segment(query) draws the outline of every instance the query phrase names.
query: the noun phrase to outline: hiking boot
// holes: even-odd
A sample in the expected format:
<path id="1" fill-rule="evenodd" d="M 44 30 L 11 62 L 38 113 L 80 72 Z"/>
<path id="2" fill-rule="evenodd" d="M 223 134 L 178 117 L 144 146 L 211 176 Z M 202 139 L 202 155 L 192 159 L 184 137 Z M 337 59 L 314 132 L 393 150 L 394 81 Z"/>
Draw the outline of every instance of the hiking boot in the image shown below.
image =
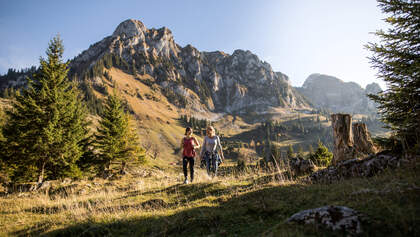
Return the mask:
<path id="1" fill-rule="evenodd" d="M 188 184 L 189 183 L 187 177 L 186 179 L 185 177 L 184 184 Z"/>

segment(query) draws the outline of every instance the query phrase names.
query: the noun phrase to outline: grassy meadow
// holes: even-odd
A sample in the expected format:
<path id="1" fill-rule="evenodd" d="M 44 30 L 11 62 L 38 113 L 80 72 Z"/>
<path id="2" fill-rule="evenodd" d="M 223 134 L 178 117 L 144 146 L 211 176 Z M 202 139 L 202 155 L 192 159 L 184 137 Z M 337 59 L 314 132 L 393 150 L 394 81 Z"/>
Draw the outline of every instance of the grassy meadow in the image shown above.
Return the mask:
<path id="1" fill-rule="evenodd" d="M 90 180 L 68 181 L 53 181 L 50 189 L 34 192 L 18 192 L 0 197 L 0 236 L 187 236 L 340 236 L 344 233 L 332 232 L 312 226 L 302 226 L 286 224 L 287 218 L 298 211 L 328 205 L 343 205 L 354 209 L 364 214 L 367 220 L 362 227 L 366 236 L 415 236 L 420 234 L 419 219 L 420 188 L 419 163 L 413 163 L 403 169 L 386 171 L 376 177 L 352 179 L 332 184 L 310 184 L 303 181 L 302 177 L 293 178 L 280 171 L 272 173 L 250 169 L 245 172 L 238 172 L 232 163 L 222 164 L 219 177 L 212 179 L 207 176 L 204 170 L 197 168 L 195 182 L 187 185 L 182 184 L 183 178 L 181 167 L 169 167 L 164 170 L 156 168 L 151 162 L 144 167 L 130 166 L 128 175 L 114 177 L 109 180 L 94 178 Z"/>

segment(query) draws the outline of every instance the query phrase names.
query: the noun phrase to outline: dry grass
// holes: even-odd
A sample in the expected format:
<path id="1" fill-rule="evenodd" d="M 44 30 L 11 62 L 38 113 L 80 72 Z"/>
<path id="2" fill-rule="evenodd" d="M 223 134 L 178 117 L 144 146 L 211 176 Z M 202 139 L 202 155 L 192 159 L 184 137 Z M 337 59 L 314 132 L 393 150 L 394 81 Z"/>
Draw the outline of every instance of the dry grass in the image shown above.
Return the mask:
<path id="1" fill-rule="evenodd" d="M 237 172 L 234 167 L 237 162 L 227 159 L 221 170 L 221 177 L 210 179 L 203 170 L 197 169 L 194 184 L 182 185 L 183 177 L 180 165 L 180 154 L 175 154 L 184 131 L 177 119 L 188 111 L 173 107 L 165 98 L 141 81 L 149 78 L 135 79 L 131 76 L 117 69 L 111 69 L 110 74 L 116 81 L 118 87 L 137 115 L 140 136 L 142 141 L 146 140 L 159 145 L 160 155 L 157 160 L 150 160 L 146 165 L 129 167 L 129 175 L 113 180 L 94 179 L 65 183 L 55 181 L 49 191 L 31 193 L 23 192 L 0 197 L 0 236 L 36 236 L 40 235 L 61 236 L 104 236 L 108 235 L 133 236 L 278 236 L 331 235 L 328 231 L 309 227 L 291 226 L 284 224 L 285 220 L 294 213 L 301 210 L 331 204 L 348 206 L 368 215 L 372 221 L 366 228 L 367 235 L 379 236 L 390 235 L 419 235 L 419 191 L 418 164 L 412 169 L 385 173 L 375 178 L 347 180 L 341 183 L 326 185 L 309 185 L 292 178 L 280 169 L 273 173 L 253 172 Z M 247 123 L 254 118 L 244 118 L 225 116 L 214 125 L 228 136 L 232 136 L 254 129 L 257 124 Z M 303 115 L 291 110 L 278 108 L 266 117 L 283 121 L 313 115 Z M 154 94 L 161 99 L 157 101 L 146 99 L 142 100 L 133 95 L 137 89 L 143 94 Z M 298 142 L 304 142 L 293 138 L 279 144 L 284 146 Z M 218 116 L 213 114 L 193 114 L 193 116 L 207 118 Z M 7 101 L 0 101 L 0 105 L 7 104 Z M 95 125 L 98 118 L 92 117 Z"/>
<path id="2" fill-rule="evenodd" d="M 156 169 L 136 170 L 131 168 L 132 173 L 114 181 L 98 179 L 90 181 L 85 180 L 65 184 L 55 181 L 49 191 L 14 193 L 0 198 L 0 222 L 4 228 L 0 231 L 0 235 L 35 235 L 65 228 L 80 223 L 107 223 L 118 220 L 127 220 L 135 218 L 151 218 L 155 216 L 167 216 L 193 208 L 205 206 L 210 207 L 216 207 L 221 200 L 227 200 L 231 198 L 250 191 L 261 186 L 257 185 L 250 188 L 238 188 L 242 186 L 248 186 L 260 176 L 238 175 L 227 174 L 223 177 L 213 178 L 208 177 L 204 170 L 200 169 L 196 171 L 195 183 L 188 185 L 181 185 L 184 176 L 179 172 L 169 170 L 165 172 Z M 70 190 L 60 192 L 60 187 L 75 186 Z M 149 200 L 159 200 L 154 203 L 146 205 Z"/>
<path id="3" fill-rule="evenodd" d="M 99 179 L 79 181 L 67 184 L 55 182 L 48 193 L 16 193 L 0 198 L 0 222 L 3 227 L 0 231 L 0 236 L 15 235 L 27 236 L 46 235 L 55 236 L 89 234 L 95 235 L 154 236 L 199 236 L 211 234 L 225 236 L 252 236 L 265 234 L 274 236 L 329 235 L 329 231 L 284 224 L 285 219 L 297 211 L 327 205 L 345 205 L 367 214 L 372 221 L 365 227 L 367 235 L 381 236 L 388 233 L 399 235 L 419 234 L 419 192 L 418 165 L 413 168 L 386 173 L 374 178 L 349 180 L 338 184 L 324 185 L 317 184 L 309 185 L 284 175 L 261 173 L 244 173 L 234 172 L 233 166 L 227 165 L 221 168 L 221 177 L 210 179 L 203 170 L 197 169 L 195 183 L 182 185 L 183 177 L 180 166 L 172 170 L 144 169 L 130 168 L 130 174 L 112 181 Z M 60 187 L 75 186 L 66 192 L 59 192 Z"/>

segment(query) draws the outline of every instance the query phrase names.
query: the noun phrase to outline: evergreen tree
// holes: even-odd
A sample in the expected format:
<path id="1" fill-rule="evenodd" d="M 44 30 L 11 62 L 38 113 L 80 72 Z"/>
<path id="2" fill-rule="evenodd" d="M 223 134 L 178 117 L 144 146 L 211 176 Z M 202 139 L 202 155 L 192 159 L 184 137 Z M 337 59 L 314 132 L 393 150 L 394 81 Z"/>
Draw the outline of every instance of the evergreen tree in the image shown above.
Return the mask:
<path id="1" fill-rule="evenodd" d="M 378 0 L 379 6 L 383 12 L 391 15 L 384 20 L 392 26 L 387 31 L 379 30 L 375 34 L 381 38 L 381 43 L 368 43 L 367 48 L 374 53 L 370 60 L 374 68 L 378 69 L 378 77 L 384 80 L 387 84 L 388 88 L 377 95 L 370 95 L 370 98 L 379 104 L 379 111 L 382 116 L 382 120 L 386 123 L 388 127 L 395 131 L 397 136 L 402 143 L 403 149 L 407 152 L 413 151 L 420 153 L 420 48 L 420 2 L 415 0 Z"/>
<path id="2" fill-rule="evenodd" d="M 5 121 L 5 116 L 3 110 L 0 110 L 0 143 L 4 141 L 3 133 L 2 130 L 3 125 L 4 127 Z"/>
<path id="3" fill-rule="evenodd" d="M 113 65 L 112 59 L 112 55 L 110 53 L 106 53 L 103 58 L 104 62 L 104 64 L 105 68 L 110 69 Z"/>
<path id="4" fill-rule="evenodd" d="M 132 63 L 131 68 L 131 72 L 134 77 L 137 77 L 137 72 L 135 60 L 133 60 Z"/>
<path id="5" fill-rule="evenodd" d="M 132 122 L 128 115 L 124 110 L 123 102 L 116 94 L 116 90 L 113 95 L 108 96 L 105 104 L 103 113 L 100 120 L 97 134 L 95 135 L 96 139 L 95 146 L 99 152 L 97 161 L 99 172 L 109 171 L 111 162 L 117 161 L 121 163 L 121 173 L 125 172 L 126 163 L 131 160 L 136 159 L 142 160 L 144 157 L 144 153 L 139 144 L 137 135 Z"/>
<path id="6" fill-rule="evenodd" d="M 266 138 L 265 142 L 264 143 L 263 150 L 264 158 L 266 163 L 273 162 L 273 156 L 272 149 L 273 145 L 271 141 L 270 142 L 269 138 Z"/>
<path id="7" fill-rule="evenodd" d="M 47 59 L 41 58 L 39 71 L 33 75 L 33 79 L 28 79 L 28 87 L 17 93 L 13 102 L 13 108 L 7 111 L 7 122 L 3 129 L 4 137 L 4 150 L 1 158 L 13 169 L 12 181 L 33 180 L 38 176 L 38 182 L 42 182 L 46 178 L 50 179 L 80 176 L 80 171 L 75 162 L 83 155 L 83 142 L 89 132 L 88 131 L 86 119 L 87 115 L 86 108 L 82 105 L 79 92 L 76 85 L 70 82 L 67 76 L 68 72 L 68 63 L 61 62 L 64 49 L 61 39 L 57 36 L 52 39 L 46 52 Z"/>
<path id="8" fill-rule="evenodd" d="M 300 144 L 298 147 L 297 157 L 302 158 L 304 158 L 304 155 L 303 148 Z"/>
<path id="9" fill-rule="evenodd" d="M 2 128 L 4 126 L 5 122 L 5 118 L 3 110 L 0 110 L 0 157 L 3 157 L 1 153 L 6 150 L 4 148 L 5 144 L 5 139 L 3 135 Z M 0 159 L 0 180 L 6 181 L 8 178 L 8 173 L 9 170 L 7 165 L 3 159 Z"/>
<path id="10" fill-rule="evenodd" d="M 327 166 L 331 163 L 333 156 L 334 155 L 330 152 L 329 152 L 327 147 L 325 147 L 321 141 L 318 141 L 318 147 L 314 154 L 311 156 L 310 157 L 310 158 L 316 165 Z"/>
<path id="11" fill-rule="evenodd" d="M 293 145 L 289 145 L 288 147 L 287 156 L 289 159 L 294 158 L 295 158 L 294 150 L 292 146 Z"/>

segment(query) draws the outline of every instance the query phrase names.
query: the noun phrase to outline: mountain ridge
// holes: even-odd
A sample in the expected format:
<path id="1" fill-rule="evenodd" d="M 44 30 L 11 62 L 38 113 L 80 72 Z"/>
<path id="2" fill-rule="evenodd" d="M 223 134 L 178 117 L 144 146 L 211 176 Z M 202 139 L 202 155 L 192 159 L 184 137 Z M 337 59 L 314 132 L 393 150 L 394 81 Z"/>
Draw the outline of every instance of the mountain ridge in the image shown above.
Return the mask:
<path id="1" fill-rule="evenodd" d="M 188 43 L 184 48 L 175 43 L 172 33 L 168 28 L 164 27 L 157 29 L 147 29 L 142 22 L 130 19 L 119 24 L 113 34 L 94 44 L 73 59 L 70 65 L 72 74 L 81 79 L 80 71 L 91 70 L 97 62 L 109 54 L 121 58 L 132 73 L 142 75 L 149 75 L 155 78 L 158 85 L 164 89 L 173 91 L 177 96 L 185 97 L 185 88 L 190 89 L 200 97 L 203 106 L 192 106 L 193 111 L 209 111 L 233 113 L 248 109 L 263 111 L 271 107 L 282 107 L 299 108 L 308 107 L 308 103 L 290 84 L 286 75 L 272 70 L 271 65 L 260 60 L 258 56 L 247 50 L 235 50 L 231 55 L 220 51 L 206 52 L 201 52 Z M 93 81 L 100 84 L 100 79 L 93 77 Z"/>
<path id="2" fill-rule="evenodd" d="M 308 76 L 301 88 L 299 87 L 295 88 L 311 101 L 312 105 L 317 108 L 326 108 L 335 113 L 368 114 L 373 115 L 377 115 L 377 105 L 367 97 L 367 94 L 376 94 L 383 90 L 378 84 L 374 82 L 367 85 L 365 89 L 355 82 L 345 82 L 336 77 L 324 74 L 315 73 Z"/>

